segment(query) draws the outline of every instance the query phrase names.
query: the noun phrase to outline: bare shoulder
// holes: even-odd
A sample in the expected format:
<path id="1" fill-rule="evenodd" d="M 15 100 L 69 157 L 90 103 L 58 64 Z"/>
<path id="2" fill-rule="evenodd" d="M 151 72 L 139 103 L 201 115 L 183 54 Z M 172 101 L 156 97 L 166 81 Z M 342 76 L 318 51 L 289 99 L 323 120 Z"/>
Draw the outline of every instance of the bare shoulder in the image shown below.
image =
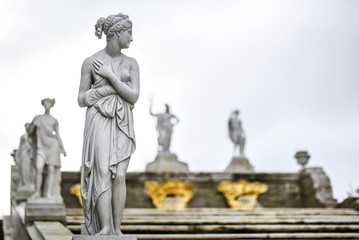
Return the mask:
<path id="1" fill-rule="evenodd" d="M 105 50 L 99 50 L 101 51 L 97 52 L 91 56 L 86 58 L 83 63 L 83 68 L 91 68 L 92 66 L 93 61 L 100 58 L 101 55 L 103 55 L 103 51 Z"/>
<path id="2" fill-rule="evenodd" d="M 130 57 L 128 57 L 129 59 L 129 63 L 130 61 L 131 66 L 134 66 L 138 68 L 138 64 L 136 60 L 134 58 Z"/>
<path id="3" fill-rule="evenodd" d="M 135 59 L 124 54 L 123 54 L 125 61 L 130 64 L 131 67 L 137 67 L 138 69 L 138 64 L 136 60 Z"/>

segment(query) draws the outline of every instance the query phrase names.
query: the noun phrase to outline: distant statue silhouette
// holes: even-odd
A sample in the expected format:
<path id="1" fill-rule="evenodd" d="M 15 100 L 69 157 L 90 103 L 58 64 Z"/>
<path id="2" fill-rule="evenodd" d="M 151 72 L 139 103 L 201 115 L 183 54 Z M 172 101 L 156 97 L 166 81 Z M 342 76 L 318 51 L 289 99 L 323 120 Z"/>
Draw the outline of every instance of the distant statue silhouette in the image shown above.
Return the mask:
<path id="1" fill-rule="evenodd" d="M 59 127 L 58 121 L 50 115 L 50 109 L 55 105 L 55 99 L 46 98 L 42 100 L 41 104 L 45 107 L 45 114 L 36 116 L 31 123 L 28 130 L 30 136 L 31 135 L 35 134 L 36 146 L 36 155 L 35 164 L 36 168 L 35 189 L 35 194 L 31 197 L 36 198 L 44 198 L 53 199 L 58 201 L 62 201 L 60 190 L 61 174 L 60 169 L 61 165 L 60 156 L 61 152 L 66 157 L 66 153 L 58 131 Z M 43 181 L 43 175 L 45 173 L 45 178 Z"/>
<path id="2" fill-rule="evenodd" d="M 19 184 L 17 190 L 20 191 L 34 191 L 35 187 L 35 170 L 33 161 L 33 142 L 31 137 L 29 136 L 28 131 L 30 125 L 31 124 L 27 123 L 25 125 L 26 133 L 21 137 L 19 146 L 15 153 L 15 161 L 16 163 L 19 167 Z"/>
<path id="3" fill-rule="evenodd" d="M 156 118 L 156 127 L 158 138 L 158 151 L 161 152 L 169 152 L 169 150 L 171 142 L 172 132 L 173 126 L 179 123 L 179 120 L 174 114 L 170 113 L 170 108 L 168 104 L 165 104 L 165 111 L 164 113 L 160 113 L 154 114 L 152 111 L 152 102 L 150 102 L 150 115 Z"/>
<path id="4" fill-rule="evenodd" d="M 245 142 L 246 140 L 245 133 L 242 127 L 242 124 L 238 116 L 239 116 L 239 112 L 238 110 L 234 110 L 231 114 L 228 123 L 229 136 L 232 141 L 234 144 L 234 154 L 236 157 L 236 149 L 239 148 L 239 156 L 244 157 L 244 152 Z"/>

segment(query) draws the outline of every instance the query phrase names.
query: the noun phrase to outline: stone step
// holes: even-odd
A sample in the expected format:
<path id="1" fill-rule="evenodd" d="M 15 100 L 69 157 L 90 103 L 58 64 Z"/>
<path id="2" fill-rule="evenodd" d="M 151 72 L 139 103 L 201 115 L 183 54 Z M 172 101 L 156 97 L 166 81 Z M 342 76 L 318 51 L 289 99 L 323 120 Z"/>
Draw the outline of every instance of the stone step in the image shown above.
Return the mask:
<path id="1" fill-rule="evenodd" d="M 285 224 L 265 225 L 260 224 L 254 225 L 245 224 L 243 225 L 123 225 L 121 230 L 125 233 L 134 232 L 149 232 L 153 233 L 164 232 L 177 232 L 175 233 L 184 232 L 238 232 L 359 232 L 359 225 L 321 225 L 323 224 L 315 225 L 300 225 L 296 224 L 290 225 Z M 67 228 L 74 232 L 79 233 L 81 229 L 80 225 L 67 225 Z"/>
<path id="2" fill-rule="evenodd" d="M 269 233 L 271 234 L 263 233 L 259 233 L 257 234 L 139 234 L 141 235 L 136 234 L 132 235 L 130 234 L 127 236 L 136 236 L 139 240 L 143 239 L 144 240 L 162 240 L 160 239 L 173 240 L 202 239 L 298 239 L 331 239 L 359 239 L 359 233 L 292 233 L 294 234 L 288 233 Z"/>
<path id="3" fill-rule="evenodd" d="M 128 225 L 135 225 L 146 224 L 157 225 L 170 224 L 174 225 L 183 224 L 359 224 L 359 218 L 355 218 L 348 216 L 339 217 L 333 218 L 310 218 L 295 216 L 291 217 L 285 218 L 271 218 L 249 217 L 245 217 L 215 218 L 211 217 L 205 218 L 169 218 L 171 217 L 153 218 L 141 217 L 134 219 L 124 217 L 121 224 Z M 83 217 L 72 217 L 70 216 L 66 218 L 67 224 L 79 224 L 84 222 Z"/>
<path id="4" fill-rule="evenodd" d="M 122 231 L 127 235 L 136 236 L 140 239 L 255 239 L 359 239 L 359 213 L 350 209 L 256 209 L 252 211 L 241 211 L 230 209 L 192 209 L 176 210 L 140 209 L 125 209 L 122 224 Z M 81 209 L 67 209 L 67 226 L 73 233 L 80 234 L 80 224 L 84 222 Z"/>
<path id="5" fill-rule="evenodd" d="M 200 215 L 213 215 L 211 216 L 220 215 L 281 215 L 325 215 L 323 216 L 332 215 L 353 215 L 359 216 L 359 212 L 351 209 L 316 208 L 307 208 L 303 209 L 293 208 L 269 208 L 255 209 L 250 211 L 246 211 L 223 208 L 189 208 L 182 210 L 166 210 L 151 208 L 126 208 L 123 215 L 143 215 L 150 216 L 157 215 L 161 216 L 162 215 L 193 215 L 191 214 Z M 83 215 L 82 208 L 69 208 L 65 210 L 67 211 L 67 216 L 78 216 Z"/>

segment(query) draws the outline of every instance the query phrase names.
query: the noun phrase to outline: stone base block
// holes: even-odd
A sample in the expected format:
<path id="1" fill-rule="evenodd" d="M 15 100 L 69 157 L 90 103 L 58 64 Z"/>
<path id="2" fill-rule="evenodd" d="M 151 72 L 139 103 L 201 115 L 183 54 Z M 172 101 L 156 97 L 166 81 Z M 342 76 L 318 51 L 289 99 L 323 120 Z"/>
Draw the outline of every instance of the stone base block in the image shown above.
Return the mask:
<path id="1" fill-rule="evenodd" d="M 72 240 L 136 240 L 138 239 L 134 236 L 130 236 L 122 235 L 121 236 L 115 235 L 92 235 L 94 236 L 86 235 L 76 235 L 78 236 L 73 236 Z"/>
<path id="2" fill-rule="evenodd" d="M 241 157 L 241 156 L 239 157 L 233 157 L 230 164 L 228 166 L 225 170 L 224 172 L 231 173 L 254 173 L 254 168 L 246 157 Z"/>
<path id="3" fill-rule="evenodd" d="M 33 195 L 35 191 L 31 190 L 23 190 L 15 192 L 15 200 L 17 203 L 25 201 L 26 202 L 28 198 L 29 198 Z"/>
<path id="4" fill-rule="evenodd" d="M 27 204 L 26 202 L 25 219 L 26 224 L 31 223 L 35 221 L 57 221 L 63 223 L 65 226 L 66 222 L 66 214 L 65 205 L 61 202 L 48 199 L 41 198 L 39 199 L 28 199 Z"/>
<path id="5" fill-rule="evenodd" d="M 146 172 L 162 173 L 166 172 L 170 173 L 174 173 L 189 172 L 189 171 L 187 163 L 182 162 L 178 160 L 177 155 L 172 153 L 165 153 L 159 152 L 156 158 L 153 162 L 147 164 L 146 168 Z"/>

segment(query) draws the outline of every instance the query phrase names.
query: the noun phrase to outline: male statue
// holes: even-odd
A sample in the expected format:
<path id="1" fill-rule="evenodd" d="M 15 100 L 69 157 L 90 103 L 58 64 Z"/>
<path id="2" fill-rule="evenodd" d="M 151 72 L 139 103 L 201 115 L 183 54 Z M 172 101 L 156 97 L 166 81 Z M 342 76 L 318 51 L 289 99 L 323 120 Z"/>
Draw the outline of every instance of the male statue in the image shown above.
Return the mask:
<path id="1" fill-rule="evenodd" d="M 178 124 L 179 120 L 174 114 L 170 113 L 170 108 L 168 104 L 165 104 L 165 111 L 164 113 L 160 113 L 154 114 L 152 111 L 152 101 L 150 104 L 150 114 L 156 118 L 156 128 L 158 136 L 158 151 L 161 152 L 169 152 L 170 145 L 171 141 L 172 131 L 174 125 Z"/>
<path id="2" fill-rule="evenodd" d="M 244 157 L 245 138 L 245 134 L 243 128 L 242 129 L 242 124 L 238 116 L 239 116 L 239 110 L 234 110 L 231 114 L 228 123 L 229 136 L 232 141 L 234 144 L 234 156 L 236 156 L 236 150 L 239 146 L 239 155 L 240 157 Z"/>
<path id="3" fill-rule="evenodd" d="M 43 115 L 39 115 L 35 117 L 29 127 L 28 131 L 30 135 L 35 135 L 36 145 L 36 150 L 35 165 L 36 169 L 35 186 L 35 192 L 32 198 L 45 198 L 57 201 L 62 201 L 60 190 L 61 175 L 60 168 L 61 167 L 60 156 L 61 152 L 66 157 L 66 153 L 58 131 L 59 127 L 58 121 L 50 115 L 50 109 L 55 105 L 55 99 L 46 98 L 41 102 L 45 109 L 45 113 Z M 43 181 L 43 174 L 45 178 Z"/>

